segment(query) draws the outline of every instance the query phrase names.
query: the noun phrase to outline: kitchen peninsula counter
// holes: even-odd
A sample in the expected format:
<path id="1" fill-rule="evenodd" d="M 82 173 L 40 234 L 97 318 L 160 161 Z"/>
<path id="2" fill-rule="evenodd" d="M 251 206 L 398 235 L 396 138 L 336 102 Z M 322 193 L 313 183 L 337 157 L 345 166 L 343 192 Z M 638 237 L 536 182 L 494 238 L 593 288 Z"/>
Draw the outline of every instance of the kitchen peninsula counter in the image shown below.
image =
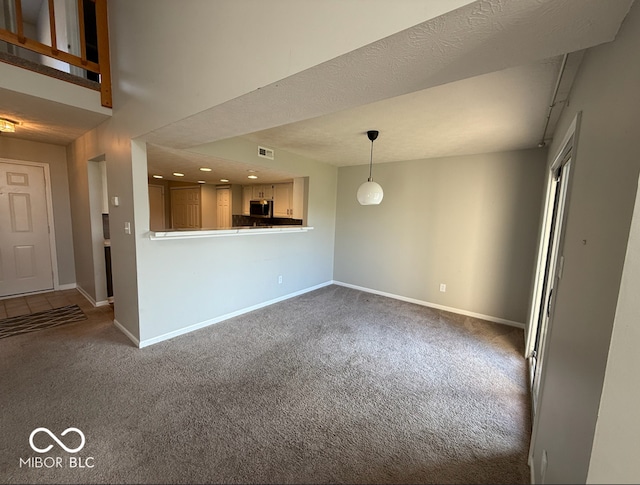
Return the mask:
<path id="1" fill-rule="evenodd" d="M 241 226 L 219 229 L 195 229 L 189 230 L 177 229 L 173 229 L 162 231 L 149 231 L 149 237 L 152 240 L 166 240 L 217 237 L 242 236 L 269 234 L 296 233 L 306 232 L 313 229 L 314 227 L 297 225 L 275 225 L 271 226 Z"/>

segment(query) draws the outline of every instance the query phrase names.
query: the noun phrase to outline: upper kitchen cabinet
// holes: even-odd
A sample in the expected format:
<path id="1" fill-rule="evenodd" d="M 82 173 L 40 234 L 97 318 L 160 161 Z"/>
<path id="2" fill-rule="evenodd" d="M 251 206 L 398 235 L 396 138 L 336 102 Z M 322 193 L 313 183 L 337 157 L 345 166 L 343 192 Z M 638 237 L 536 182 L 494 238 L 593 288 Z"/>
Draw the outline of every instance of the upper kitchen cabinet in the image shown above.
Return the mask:
<path id="1" fill-rule="evenodd" d="M 252 199 L 267 199 L 272 200 L 274 194 L 273 189 L 273 185 L 269 184 L 262 185 L 255 185 L 251 186 L 252 188 Z"/>
<path id="2" fill-rule="evenodd" d="M 274 184 L 273 195 L 274 193 L 273 217 L 293 218 L 293 183 L 283 183 L 281 184 Z"/>

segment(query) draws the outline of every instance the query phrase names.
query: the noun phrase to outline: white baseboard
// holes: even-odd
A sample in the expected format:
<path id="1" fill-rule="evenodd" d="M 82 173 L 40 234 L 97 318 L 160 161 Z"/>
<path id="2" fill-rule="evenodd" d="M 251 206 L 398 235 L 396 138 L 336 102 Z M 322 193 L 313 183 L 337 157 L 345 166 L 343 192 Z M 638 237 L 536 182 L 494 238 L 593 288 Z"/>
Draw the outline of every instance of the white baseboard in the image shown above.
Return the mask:
<path id="1" fill-rule="evenodd" d="M 105 306 L 109 305 L 109 301 L 105 300 L 97 302 L 80 286 L 76 284 L 75 288 L 95 307 Z"/>
<path id="2" fill-rule="evenodd" d="M 122 332 L 133 342 L 135 346 L 139 348 L 141 347 L 139 339 L 138 339 L 128 330 L 119 322 L 115 319 L 114 318 L 113 322 L 116 327 Z"/>
<path id="3" fill-rule="evenodd" d="M 55 290 L 60 291 L 74 289 L 78 288 L 76 283 L 71 283 L 69 284 L 57 285 L 55 288 Z"/>
<path id="4" fill-rule="evenodd" d="M 260 309 L 285 300 L 325 287 L 331 285 L 334 281 L 328 281 L 317 285 L 294 292 L 274 299 L 251 306 L 211 319 L 158 336 L 142 340 L 137 344 L 140 349 L 163 341 L 168 340 L 223 321 L 253 311 Z M 126 332 L 131 339 L 135 342 L 136 340 L 127 332 Z M 119 326 L 123 331 L 123 327 Z"/>
<path id="5" fill-rule="evenodd" d="M 441 310 L 459 314 L 511 326 L 523 329 L 527 327 L 524 323 L 509 320 L 459 309 L 445 306 L 425 301 L 380 291 L 368 288 L 350 284 L 334 280 L 332 283 L 337 285 L 346 287 L 399 300 Z"/>

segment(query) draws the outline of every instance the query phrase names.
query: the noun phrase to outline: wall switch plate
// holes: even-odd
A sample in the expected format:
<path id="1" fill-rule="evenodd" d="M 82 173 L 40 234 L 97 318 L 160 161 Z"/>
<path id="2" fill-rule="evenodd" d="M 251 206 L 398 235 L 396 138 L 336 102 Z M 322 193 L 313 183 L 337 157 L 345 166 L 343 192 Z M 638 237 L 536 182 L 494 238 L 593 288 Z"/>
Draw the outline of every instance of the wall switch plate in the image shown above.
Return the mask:
<path id="1" fill-rule="evenodd" d="M 117 196 L 115 196 L 111 198 L 112 206 L 116 207 L 119 206 L 119 197 Z"/>
<path id="2" fill-rule="evenodd" d="M 124 230 L 125 234 L 131 234 L 131 226 L 130 222 L 125 222 L 124 226 Z"/>
<path id="3" fill-rule="evenodd" d="M 283 280 L 283 279 L 282 275 L 279 275 L 278 278 L 278 284 L 282 284 Z"/>
<path id="4" fill-rule="evenodd" d="M 439 288 L 440 292 L 446 292 L 446 284 L 441 283 Z"/>

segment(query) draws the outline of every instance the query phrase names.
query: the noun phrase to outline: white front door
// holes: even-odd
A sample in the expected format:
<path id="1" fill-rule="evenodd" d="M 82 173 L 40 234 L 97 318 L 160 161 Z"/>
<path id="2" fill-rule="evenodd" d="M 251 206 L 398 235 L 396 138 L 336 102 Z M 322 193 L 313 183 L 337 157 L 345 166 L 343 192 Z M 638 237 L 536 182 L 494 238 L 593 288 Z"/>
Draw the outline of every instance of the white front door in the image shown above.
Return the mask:
<path id="1" fill-rule="evenodd" d="M 44 167 L 0 162 L 0 297 L 5 296 L 53 289 L 53 279 L 45 180 Z"/>

